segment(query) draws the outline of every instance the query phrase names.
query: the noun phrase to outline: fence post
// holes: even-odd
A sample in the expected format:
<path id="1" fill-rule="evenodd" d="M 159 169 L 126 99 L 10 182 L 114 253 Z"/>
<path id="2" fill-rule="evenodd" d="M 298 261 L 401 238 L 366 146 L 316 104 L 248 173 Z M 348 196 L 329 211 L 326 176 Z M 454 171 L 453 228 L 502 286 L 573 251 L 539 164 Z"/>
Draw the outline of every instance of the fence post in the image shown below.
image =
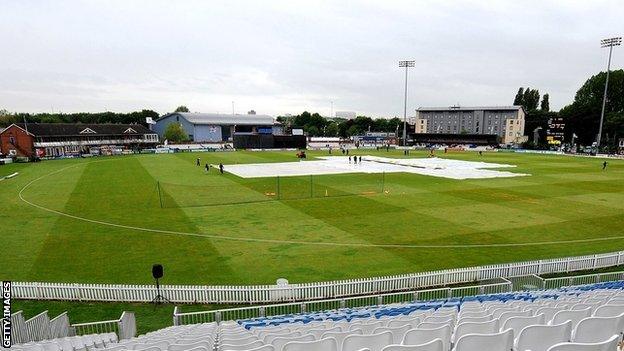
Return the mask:
<path id="1" fill-rule="evenodd" d="M 215 322 L 218 324 L 220 324 L 221 320 L 221 312 L 219 311 L 218 310 L 215 314 Z"/>
<path id="2" fill-rule="evenodd" d="M 417 302 L 418 300 L 419 293 L 418 291 L 414 291 L 413 296 L 413 302 Z"/>
<path id="3" fill-rule="evenodd" d="M 377 299 L 377 305 L 382 305 L 383 303 L 383 296 L 378 296 Z"/>
<path id="4" fill-rule="evenodd" d="M 300 308 L 301 306 L 301 313 L 306 313 L 306 303 L 304 302 L 305 303 L 301 303 Z"/>
<path id="5" fill-rule="evenodd" d="M 259 308 L 259 316 L 261 317 L 265 317 L 265 308 L 266 307 L 262 306 L 260 307 Z"/>
<path id="6" fill-rule="evenodd" d="M 341 299 L 340 302 L 340 308 L 343 309 L 346 307 L 346 301 L 345 299 Z"/>
<path id="7" fill-rule="evenodd" d="M 180 325 L 179 322 L 178 310 L 178 306 L 176 306 L 174 307 L 173 316 L 173 324 L 174 326 L 178 326 Z"/>

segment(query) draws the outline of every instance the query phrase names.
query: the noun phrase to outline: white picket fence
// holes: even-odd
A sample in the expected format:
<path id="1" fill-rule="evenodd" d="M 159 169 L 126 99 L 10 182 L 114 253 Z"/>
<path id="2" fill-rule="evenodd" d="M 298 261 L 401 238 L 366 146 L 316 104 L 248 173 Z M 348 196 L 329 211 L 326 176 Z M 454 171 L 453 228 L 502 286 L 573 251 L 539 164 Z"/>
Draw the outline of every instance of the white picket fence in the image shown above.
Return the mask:
<path id="1" fill-rule="evenodd" d="M 494 279 L 567 272 L 616 266 L 624 263 L 624 251 L 610 253 L 503 264 L 382 277 L 286 285 L 214 286 L 161 285 L 161 294 L 174 303 L 241 303 L 251 304 L 318 300 L 352 296 L 378 294 L 475 282 Z M 155 286 L 148 285 L 94 284 L 32 282 L 13 282 L 13 297 L 19 299 L 90 301 L 149 302 L 156 296 Z"/>

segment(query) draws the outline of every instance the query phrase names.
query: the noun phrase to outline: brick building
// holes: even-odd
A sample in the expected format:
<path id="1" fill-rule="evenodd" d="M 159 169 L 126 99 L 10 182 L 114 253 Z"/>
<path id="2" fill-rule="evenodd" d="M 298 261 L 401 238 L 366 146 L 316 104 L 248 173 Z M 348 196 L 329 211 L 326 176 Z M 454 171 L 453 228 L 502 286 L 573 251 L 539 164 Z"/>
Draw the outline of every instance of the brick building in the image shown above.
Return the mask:
<path id="1" fill-rule="evenodd" d="M 154 147 L 158 144 L 158 135 L 142 125 L 132 124 L 105 124 L 30 123 L 26 124 L 13 124 L 0 132 L 0 153 L 8 156 L 31 157 L 51 157 L 77 155 L 88 153 L 93 153 L 100 148 L 128 149 Z"/>

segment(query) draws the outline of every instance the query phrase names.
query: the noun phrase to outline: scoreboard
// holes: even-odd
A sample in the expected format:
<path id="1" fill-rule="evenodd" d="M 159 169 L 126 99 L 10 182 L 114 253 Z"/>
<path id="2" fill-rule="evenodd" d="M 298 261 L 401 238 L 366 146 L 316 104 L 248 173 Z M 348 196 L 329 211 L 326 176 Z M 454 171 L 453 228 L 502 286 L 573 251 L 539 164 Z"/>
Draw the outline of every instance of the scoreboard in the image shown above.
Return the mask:
<path id="1" fill-rule="evenodd" d="M 564 138 L 564 134 L 565 124 L 563 118 L 558 117 L 548 119 L 547 139 L 547 143 L 551 145 L 562 145 Z"/>

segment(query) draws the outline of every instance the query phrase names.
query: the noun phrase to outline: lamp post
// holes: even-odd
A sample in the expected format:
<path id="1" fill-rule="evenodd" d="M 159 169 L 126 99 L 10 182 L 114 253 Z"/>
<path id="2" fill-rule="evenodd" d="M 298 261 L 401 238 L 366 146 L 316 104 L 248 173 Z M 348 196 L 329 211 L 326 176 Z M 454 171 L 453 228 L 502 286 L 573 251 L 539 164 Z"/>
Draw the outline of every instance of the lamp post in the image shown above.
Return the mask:
<path id="1" fill-rule="evenodd" d="M 415 67 L 415 61 L 411 60 L 401 60 L 403 61 L 399 61 L 399 66 L 400 68 L 404 67 L 405 69 L 405 79 L 404 102 L 404 107 L 403 140 L 403 146 L 406 146 L 406 123 L 407 97 L 407 90 L 408 86 L 407 82 L 408 72 L 408 68 L 413 67 Z"/>
<path id="2" fill-rule="evenodd" d="M 609 76 L 611 59 L 613 47 L 621 45 L 621 37 L 610 38 L 601 40 L 601 48 L 609 47 L 609 54 L 606 78 L 602 105 L 599 129 L 596 141 L 596 145 L 597 151 L 601 143 L 601 139 L 603 124 L 606 102 L 607 96 Z"/>

